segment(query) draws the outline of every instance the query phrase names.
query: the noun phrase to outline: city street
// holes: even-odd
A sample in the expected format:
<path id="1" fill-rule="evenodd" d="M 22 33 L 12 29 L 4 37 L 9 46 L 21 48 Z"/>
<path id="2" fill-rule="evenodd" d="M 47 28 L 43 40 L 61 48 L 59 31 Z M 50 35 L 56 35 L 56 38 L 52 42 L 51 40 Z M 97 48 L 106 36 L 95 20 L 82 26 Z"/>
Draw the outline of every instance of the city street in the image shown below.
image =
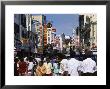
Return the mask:
<path id="1" fill-rule="evenodd" d="M 14 75 L 17 76 L 97 76 L 97 21 L 96 17 L 97 18 L 96 14 L 39 14 L 15 14 L 14 17 Z"/>

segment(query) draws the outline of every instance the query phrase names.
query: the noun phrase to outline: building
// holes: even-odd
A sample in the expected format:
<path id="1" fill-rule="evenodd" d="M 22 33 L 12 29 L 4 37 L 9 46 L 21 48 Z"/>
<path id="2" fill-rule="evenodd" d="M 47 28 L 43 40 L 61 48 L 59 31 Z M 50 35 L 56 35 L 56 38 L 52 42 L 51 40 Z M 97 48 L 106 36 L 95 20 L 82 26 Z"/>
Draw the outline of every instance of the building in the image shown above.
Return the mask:
<path id="1" fill-rule="evenodd" d="M 23 38 L 26 39 L 27 38 L 26 33 L 27 32 L 26 27 L 26 16 L 23 14 L 15 14 L 14 17 L 14 37 L 15 41 L 18 40 L 23 43 Z"/>
<path id="2" fill-rule="evenodd" d="M 36 44 L 38 52 L 41 53 L 43 52 L 44 45 L 46 44 L 45 39 L 46 41 L 46 29 L 47 31 L 46 26 L 46 16 L 42 15 L 33 15 L 32 18 L 33 22 L 34 20 L 35 26 L 34 24 L 36 31 L 35 30 L 36 36 Z"/>
<path id="3" fill-rule="evenodd" d="M 52 25 L 49 21 L 49 23 L 47 23 L 47 44 L 51 44 L 52 42 Z"/>
<path id="4" fill-rule="evenodd" d="M 97 20 L 96 16 L 97 18 L 96 14 L 82 14 L 84 15 L 79 15 L 79 26 L 77 30 L 77 33 L 79 37 L 80 41 L 80 46 L 84 46 L 84 48 L 89 47 L 91 48 L 94 44 L 96 47 L 97 43 Z"/>
<path id="5" fill-rule="evenodd" d="M 44 46 L 48 45 L 47 44 L 47 24 L 45 22 L 44 27 Z"/>
<path id="6" fill-rule="evenodd" d="M 14 14 L 14 48 L 15 46 L 17 53 L 18 51 L 18 55 L 20 53 L 22 56 L 26 54 L 22 54 L 23 51 L 24 53 L 28 51 L 28 42 L 27 41 L 28 39 L 26 25 L 26 15 L 24 14 Z"/>
<path id="7" fill-rule="evenodd" d="M 54 45 L 55 43 L 55 39 L 56 33 L 55 35 L 56 29 L 52 27 L 52 32 L 51 36 L 52 34 L 52 39 L 51 44 Z"/>
<path id="8" fill-rule="evenodd" d="M 50 44 L 54 45 L 55 43 L 55 35 L 56 29 L 54 28 L 53 27 L 51 22 L 48 22 L 47 25 L 47 44 Z"/>
<path id="9" fill-rule="evenodd" d="M 60 50 L 62 53 L 63 47 L 63 41 L 61 35 L 59 36 L 60 42 Z"/>
<path id="10" fill-rule="evenodd" d="M 20 39 L 21 38 L 21 34 L 19 33 L 21 33 L 20 26 L 21 21 L 20 23 L 21 20 L 20 19 L 20 15 L 19 14 L 15 14 L 14 17 L 14 46 L 16 50 L 17 51 L 21 51 L 22 43 Z"/>
<path id="11" fill-rule="evenodd" d="M 65 35 L 65 41 L 67 54 L 69 54 L 70 50 L 71 42 L 71 37 L 69 35 Z"/>
<path id="12" fill-rule="evenodd" d="M 90 38 L 90 47 L 92 48 L 93 47 L 97 47 L 97 16 L 98 15 L 95 14 L 91 15 L 91 25 Z"/>
<path id="13" fill-rule="evenodd" d="M 56 35 L 58 36 L 55 36 L 55 45 L 57 50 L 61 51 L 62 47 L 62 40 L 60 35 Z"/>
<path id="14" fill-rule="evenodd" d="M 86 41 L 86 39 L 90 38 L 88 36 L 89 36 L 89 33 L 86 34 L 86 33 L 84 33 L 85 32 L 85 22 L 84 22 L 85 20 L 84 20 L 84 17 L 85 17 L 84 15 L 79 15 L 79 27 L 77 27 L 77 36 L 76 36 L 76 40 L 77 40 L 79 46 L 83 47 L 85 44 L 84 43 L 87 43 L 88 40 Z M 88 36 L 86 36 L 88 34 Z M 87 38 L 84 37 L 87 37 Z M 85 42 L 84 41 L 85 41 Z M 79 44 L 80 43 L 80 44 Z"/>
<path id="15" fill-rule="evenodd" d="M 27 31 L 31 31 L 32 29 L 32 25 L 31 27 L 32 23 L 32 15 L 30 14 L 26 14 L 26 23 Z"/>

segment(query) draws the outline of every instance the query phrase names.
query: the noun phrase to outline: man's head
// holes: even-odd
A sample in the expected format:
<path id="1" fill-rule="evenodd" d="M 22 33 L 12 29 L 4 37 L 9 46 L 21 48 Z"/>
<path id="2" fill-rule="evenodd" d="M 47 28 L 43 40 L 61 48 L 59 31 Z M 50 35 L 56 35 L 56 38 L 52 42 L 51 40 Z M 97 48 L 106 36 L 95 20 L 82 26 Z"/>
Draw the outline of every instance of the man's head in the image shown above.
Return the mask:
<path id="1" fill-rule="evenodd" d="M 40 68 L 43 64 L 43 61 L 40 61 L 39 64 Z"/>
<path id="2" fill-rule="evenodd" d="M 48 58 L 46 60 L 48 64 L 50 61 L 50 59 Z"/>
<path id="3" fill-rule="evenodd" d="M 19 61 L 18 58 L 15 58 L 14 61 L 16 63 Z"/>

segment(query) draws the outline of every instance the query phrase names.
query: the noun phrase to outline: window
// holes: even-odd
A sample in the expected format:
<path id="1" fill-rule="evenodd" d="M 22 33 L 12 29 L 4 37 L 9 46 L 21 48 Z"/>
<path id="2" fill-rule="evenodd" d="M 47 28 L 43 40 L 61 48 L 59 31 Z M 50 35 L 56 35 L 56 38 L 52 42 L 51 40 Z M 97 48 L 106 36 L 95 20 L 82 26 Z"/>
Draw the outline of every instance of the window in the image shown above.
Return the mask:
<path id="1" fill-rule="evenodd" d="M 48 41 L 50 42 L 50 37 L 48 37 Z"/>

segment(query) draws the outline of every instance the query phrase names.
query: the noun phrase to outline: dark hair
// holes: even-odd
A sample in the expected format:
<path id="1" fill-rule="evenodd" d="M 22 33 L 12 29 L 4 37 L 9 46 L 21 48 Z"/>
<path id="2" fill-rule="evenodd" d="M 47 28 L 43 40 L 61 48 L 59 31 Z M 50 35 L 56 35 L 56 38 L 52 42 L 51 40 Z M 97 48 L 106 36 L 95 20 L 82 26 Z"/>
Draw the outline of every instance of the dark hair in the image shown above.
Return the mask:
<path id="1" fill-rule="evenodd" d="M 58 60 L 55 60 L 55 63 L 58 63 Z"/>
<path id="2" fill-rule="evenodd" d="M 25 60 L 22 58 L 19 60 L 22 62 Z"/>
<path id="3" fill-rule="evenodd" d="M 33 60 L 33 58 L 31 57 L 29 57 L 29 62 L 32 62 Z"/>
<path id="4" fill-rule="evenodd" d="M 41 58 L 42 62 L 44 59 L 44 57 L 42 55 Z"/>
<path id="5" fill-rule="evenodd" d="M 15 58 L 14 61 L 16 63 L 19 61 L 18 58 Z"/>
<path id="6" fill-rule="evenodd" d="M 40 61 L 39 64 L 40 68 L 43 64 L 43 61 Z"/>
<path id="7" fill-rule="evenodd" d="M 48 58 L 46 60 L 48 64 L 50 61 L 50 59 Z"/>

